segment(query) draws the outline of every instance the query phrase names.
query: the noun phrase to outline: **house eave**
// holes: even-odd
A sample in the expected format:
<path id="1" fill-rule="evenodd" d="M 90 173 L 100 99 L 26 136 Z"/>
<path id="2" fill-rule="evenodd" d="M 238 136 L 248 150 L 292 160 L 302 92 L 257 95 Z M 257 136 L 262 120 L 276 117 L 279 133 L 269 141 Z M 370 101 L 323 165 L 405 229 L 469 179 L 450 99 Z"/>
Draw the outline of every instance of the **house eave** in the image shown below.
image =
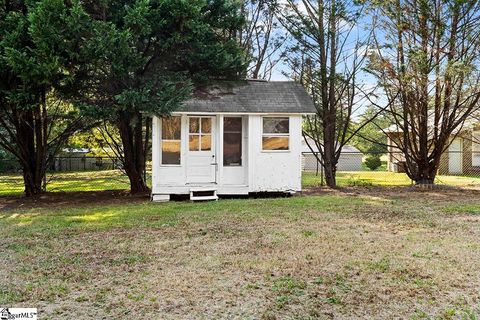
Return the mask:
<path id="1" fill-rule="evenodd" d="M 296 112 L 221 112 L 223 111 L 215 112 L 207 112 L 187 111 L 177 111 L 170 113 L 173 115 L 181 115 L 185 114 L 190 115 L 202 115 L 206 114 L 211 115 L 313 115 L 316 113 Z"/>

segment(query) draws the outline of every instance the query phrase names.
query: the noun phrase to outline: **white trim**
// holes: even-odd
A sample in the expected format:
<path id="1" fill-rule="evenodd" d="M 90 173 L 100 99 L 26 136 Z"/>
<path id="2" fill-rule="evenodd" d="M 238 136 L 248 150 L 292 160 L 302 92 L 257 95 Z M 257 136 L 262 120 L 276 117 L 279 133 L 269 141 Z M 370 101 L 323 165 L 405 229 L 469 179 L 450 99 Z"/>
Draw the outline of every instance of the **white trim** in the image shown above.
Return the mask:
<path id="1" fill-rule="evenodd" d="M 190 194 L 190 189 L 195 188 L 195 184 L 191 185 L 185 185 L 181 186 L 172 184 L 173 185 L 155 185 L 155 193 L 151 193 L 153 198 L 157 195 L 185 194 Z M 230 195 L 234 194 L 243 195 L 248 195 L 249 191 L 249 186 L 245 184 L 231 185 L 220 185 L 212 184 L 209 189 L 217 189 L 217 194 L 222 195 Z M 205 184 L 201 184 L 202 187 L 209 187 Z"/>
<path id="2" fill-rule="evenodd" d="M 218 181 L 218 142 L 217 135 L 218 137 L 217 128 L 218 116 L 214 115 L 205 115 L 201 116 L 195 115 L 185 115 L 185 128 L 184 132 L 185 136 L 185 155 L 186 159 L 185 164 L 185 175 L 186 179 L 185 181 L 186 185 L 197 184 L 205 184 L 212 183 L 216 184 Z M 204 134 L 210 136 L 210 140 L 211 146 L 210 150 L 201 150 L 201 140 L 199 139 L 199 150 L 190 150 L 190 122 L 191 118 L 198 118 L 200 123 L 199 124 L 199 133 L 192 133 L 193 135 L 202 136 L 201 123 L 201 118 L 207 118 L 211 119 L 211 132 Z M 212 177 L 213 181 L 204 181 L 200 182 L 196 181 L 191 181 L 192 178 L 191 175 L 189 177 L 189 169 L 192 164 L 192 158 L 202 156 L 208 153 L 209 155 L 209 159 L 212 160 L 211 154 L 215 162 L 215 164 L 210 163 L 210 168 L 214 165 Z"/>
<path id="3" fill-rule="evenodd" d="M 214 138 L 213 136 L 214 128 L 212 128 L 214 124 L 213 123 L 214 116 L 189 116 L 188 119 L 188 152 L 192 152 L 211 151 L 213 143 L 212 139 Z M 210 150 L 203 150 L 201 149 L 202 143 L 201 138 L 204 136 L 210 136 Z M 198 149 L 196 150 L 190 150 L 190 136 L 197 136 L 198 138 Z M 190 122 L 192 118 L 194 118 L 198 119 L 199 123 L 198 124 L 198 132 L 190 132 Z M 202 119 L 209 119 L 210 121 L 210 132 L 204 133 L 203 130 Z"/>
<path id="4" fill-rule="evenodd" d="M 157 202 L 166 202 L 170 201 L 170 194 L 152 194 L 152 201 Z"/>
<path id="5" fill-rule="evenodd" d="M 222 121 L 220 136 L 221 134 L 221 143 L 222 145 L 221 150 L 222 154 L 221 165 L 222 167 L 233 168 L 244 168 L 245 166 L 245 158 L 244 151 L 245 145 L 244 141 L 245 133 L 244 124 L 245 126 L 245 120 L 243 116 L 241 115 L 235 115 L 231 116 L 227 115 L 223 115 L 223 117 L 221 117 L 221 123 Z M 224 162 L 224 136 L 225 132 L 224 121 L 225 118 L 240 118 L 241 120 L 241 129 L 240 133 L 241 139 L 241 165 L 225 165 Z"/>
<path id="6" fill-rule="evenodd" d="M 287 116 L 310 115 L 314 115 L 317 113 L 310 113 L 298 112 L 294 113 L 268 112 L 194 112 L 180 111 L 176 111 L 171 113 L 172 116 L 179 115 L 213 115 L 261 115 L 270 116 L 268 115 L 277 116 Z"/>
<path id="7" fill-rule="evenodd" d="M 175 117 L 179 117 L 180 119 L 180 140 L 165 139 L 165 141 L 179 141 L 180 143 L 180 160 L 178 164 L 163 164 L 163 143 L 164 139 L 162 137 L 163 124 L 162 122 L 164 118 L 158 117 L 159 121 L 160 134 L 159 137 L 159 147 L 160 145 L 159 154 L 159 166 L 162 167 L 181 167 L 182 165 L 183 160 L 182 153 L 182 142 L 183 138 L 182 129 L 182 116 L 180 115 L 173 115 L 169 118 Z"/>

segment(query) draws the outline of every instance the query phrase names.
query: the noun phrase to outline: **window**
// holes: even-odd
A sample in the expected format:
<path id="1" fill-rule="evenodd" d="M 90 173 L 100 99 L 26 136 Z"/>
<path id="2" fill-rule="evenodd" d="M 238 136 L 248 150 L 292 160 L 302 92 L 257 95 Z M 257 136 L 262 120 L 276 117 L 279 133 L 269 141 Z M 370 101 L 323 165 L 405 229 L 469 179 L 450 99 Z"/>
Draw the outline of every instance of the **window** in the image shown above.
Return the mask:
<path id="1" fill-rule="evenodd" d="M 211 151 L 211 117 L 189 117 L 189 151 Z"/>
<path id="2" fill-rule="evenodd" d="M 275 150 L 279 151 L 284 150 L 289 150 L 289 117 L 264 117 L 263 122 L 262 150 Z"/>
<path id="3" fill-rule="evenodd" d="M 223 162 L 224 166 L 242 166 L 242 117 L 225 117 L 224 120 L 223 148 Z"/>
<path id="4" fill-rule="evenodd" d="M 472 166 L 480 166 L 480 130 L 477 129 L 472 132 Z"/>
<path id="5" fill-rule="evenodd" d="M 179 165 L 180 163 L 181 134 L 181 117 L 176 116 L 174 117 L 166 118 L 162 118 L 162 164 L 171 165 Z"/>

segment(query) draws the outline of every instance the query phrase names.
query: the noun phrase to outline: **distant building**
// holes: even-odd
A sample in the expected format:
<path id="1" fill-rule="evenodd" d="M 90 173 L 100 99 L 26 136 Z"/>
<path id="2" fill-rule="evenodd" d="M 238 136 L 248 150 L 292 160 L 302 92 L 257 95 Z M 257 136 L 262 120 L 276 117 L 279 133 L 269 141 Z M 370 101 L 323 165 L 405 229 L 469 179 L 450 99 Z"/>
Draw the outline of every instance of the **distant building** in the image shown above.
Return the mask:
<path id="1" fill-rule="evenodd" d="M 342 150 L 337 166 L 337 171 L 362 171 L 363 153 L 356 148 L 350 145 L 345 145 Z M 317 159 L 310 149 L 306 142 L 302 136 L 302 166 L 303 170 L 308 171 L 315 171 L 319 170 L 320 163 L 318 163 Z M 309 145 L 314 148 L 314 152 L 317 153 L 319 152 L 314 141 L 309 138 Z"/>
<path id="2" fill-rule="evenodd" d="M 441 156 L 438 174 L 476 174 L 480 173 L 480 125 L 476 119 L 471 119 L 466 121 L 462 129 L 455 135 L 453 135 L 449 142 L 450 144 L 448 148 Z M 402 131 L 394 125 L 384 130 L 387 134 L 388 140 L 388 154 L 387 167 L 388 171 L 397 172 L 405 172 L 405 157 L 401 150 L 390 145 L 395 145 L 396 140 L 398 144 L 402 139 Z"/>

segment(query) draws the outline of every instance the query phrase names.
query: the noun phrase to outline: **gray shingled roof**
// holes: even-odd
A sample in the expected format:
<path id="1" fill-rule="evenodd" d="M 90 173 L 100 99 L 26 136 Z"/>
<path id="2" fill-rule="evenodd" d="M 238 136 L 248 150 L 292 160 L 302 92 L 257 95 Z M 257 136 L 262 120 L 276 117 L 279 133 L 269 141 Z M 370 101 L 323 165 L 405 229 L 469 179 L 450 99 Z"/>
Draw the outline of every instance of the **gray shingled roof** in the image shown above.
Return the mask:
<path id="1" fill-rule="evenodd" d="M 184 112 L 201 112 L 270 113 L 315 113 L 315 108 L 311 99 L 305 90 L 300 84 L 293 82 L 273 82 L 250 80 L 245 81 L 229 82 L 221 82 L 202 88 L 196 90 L 192 98 L 184 102 L 184 105 L 177 111 Z"/>

